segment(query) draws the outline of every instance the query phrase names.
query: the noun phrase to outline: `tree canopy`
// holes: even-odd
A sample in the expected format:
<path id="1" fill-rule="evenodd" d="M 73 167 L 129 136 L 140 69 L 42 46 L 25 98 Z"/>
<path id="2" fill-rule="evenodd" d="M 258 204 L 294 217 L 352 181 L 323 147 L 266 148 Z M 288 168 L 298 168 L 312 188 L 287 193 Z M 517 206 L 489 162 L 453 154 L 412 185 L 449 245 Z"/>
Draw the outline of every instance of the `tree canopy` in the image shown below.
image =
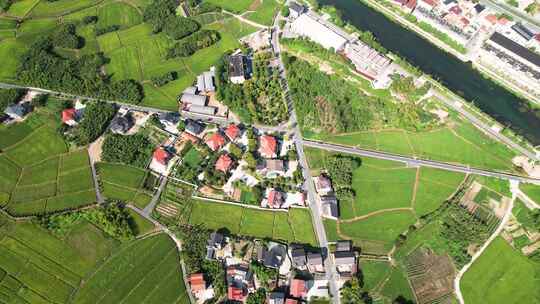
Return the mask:
<path id="1" fill-rule="evenodd" d="M 84 112 L 83 118 L 77 127 L 74 134 L 74 141 L 80 145 L 85 145 L 92 142 L 104 133 L 109 123 L 116 113 L 116 109 L 114 105 L 103 102 L 92 102 L 87 105 Z"/>
<path id="2" fill-rule="evenodd" d="M 153 151 L 153 146 L 150 140 L 145 135 L 139 134 L 126 136 L 117 134 L 110 134 L 104 140 L 102 148 L 102 160 L 109 162 L 118 162 L 144 168 L 147 164 Z"/>

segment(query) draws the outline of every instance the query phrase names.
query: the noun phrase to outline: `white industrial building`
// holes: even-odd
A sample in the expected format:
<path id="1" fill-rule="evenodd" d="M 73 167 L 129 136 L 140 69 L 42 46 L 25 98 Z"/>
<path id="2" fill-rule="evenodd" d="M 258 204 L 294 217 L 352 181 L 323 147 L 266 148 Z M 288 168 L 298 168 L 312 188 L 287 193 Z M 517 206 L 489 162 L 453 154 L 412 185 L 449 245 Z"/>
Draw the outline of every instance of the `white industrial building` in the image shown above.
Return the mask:
<path id="1" fill-rule="evenodd" d="M 318 43 L 327 49 L 333 48 L 335 51 L 339 51 L 343 49 L 348 41 L 354 39 L 341 29 L 327 21 L 311 11 L 302 14 L 291 23 L 291 31 L 297 34 L 308 38 Z"/>

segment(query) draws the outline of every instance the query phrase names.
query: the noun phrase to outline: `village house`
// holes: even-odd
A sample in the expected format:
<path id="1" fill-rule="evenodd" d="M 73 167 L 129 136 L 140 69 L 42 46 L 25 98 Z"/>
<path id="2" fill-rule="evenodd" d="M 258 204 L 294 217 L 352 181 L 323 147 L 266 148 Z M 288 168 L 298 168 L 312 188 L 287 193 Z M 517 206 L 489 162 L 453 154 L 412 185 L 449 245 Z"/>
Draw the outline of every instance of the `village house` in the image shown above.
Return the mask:
<path id="1" fill-rule="evenodd" d="M 267 189 L 266 193 L 267 191 L 266 199 L 264 199 L 261 205 L 264 207 L 275 209 L 278 209 L 282 207 L 284 200 L 283 193 L 275 189 Z"/>
<path id="2" fill-rule="evenodd" d="M 246 57 L 241 54 L 235 54 L 237 55 L 233 55 L 229 56 L 229 71 L 228 69 L 229 77 L 230 81 L 235 84 L 242 84 L 247 79 L 246 66 L 246 62 L 245 58 Z"/>
<path id="3" fill-rule="evenodd" d="M 4 113 L 10 117 L 11 119 L 20 120 L 29 112 L 27 107 L 21 104 L 10 104 L 4 111 Z"/>
<path id="4" fill-rule="evenodd" d="M 225 130 L 224 132 L 225 134 L 231 142 L 234 142 L 240 135 L 241 131 L 239 127 L 238 126 L 234 124 L 230 124 Z"/>
<path id="5" fill-rule="evenodd" d="M 149 167 L 156 172 L 160 173 L 161 174 L 166 174 L 169 162 L 172 157 L 173 156 L 162 147 L 159 147 L 154 151 L 153 156 L 151 163 Z"/>
<path id="6" fill-rule="evenodd" d="M 232 301 L 236 301 L 244 303 L 249 295 L 249 292 L 254 291 L 253 274 L 251 270 L 249 269 L 249 265 L 245 264 L 235 264 L 227 267 L 226 271 L 227 291 L 227 296 L 228 300 Z"/>
<path id="7" fill-rule="evenodd" d="M 291 31 L 300 36 L 306 37 L 319 44 L 326 49 L 331 49 L 335 51 L 341 51 L 349 40 L 354 40 L 348 34 L 338 27 L 334 25 L 312 11 L 300 14 L 291 24 Z"/>
<path id="8" fill-rule="evenodd" d="M 176 135 L 178 132 L 177 126 L 180 121 L 181 118 L 178 112 L 167 112 L 165 113 L 161 113 L 157 116 L 160 122 L 163 126 L 165 130 Z"/>
<path id="9" fill-rule="evenodd" d="M 298 300 L 290 298 L 287 298 L 285 302 L 285 304 L 298 304 L 299 302 Z"/>
<path id="10" fill-rule="evenodd" d="M 195 136 L 199 137 L 202 132 L 203 132 L 205 128 L 204 125 L 201 124 L 193 120 L 187 120 L 185 128 L 185 131 Z"/>
<path id="11" fill-rule="evenodd" d="M 350 241 L 338 241 L 336 245 L 336 250 L 334 253 L 334 259 L 337 271 L 341 277 L 346 278 L 350 278 L 356 273 L 358 268 L 357 265 L 357 260 L 356 253 L 353 251 L 352 246 Z"/>
<path id="12" fill-rule="evenodd" d="M 289 18 L 295 19 L 299 17 L 305 11 L 305 7 L 304 6 L 297 3 L 297 2 L 292 1 L 288 3 L 289 9 Z"/>
<path id="13" fill-rule="evenodd" d="M 64 109 L 61 114 L 62 122 L 67 125 L 70 126 L 74 126 L 78 124 L 79 115 L 78 114 L 76 109 L 74 108 L 67 108 L 69 109 Z"/>
<path id="14" fill-rule="evenodd" d="M 188 277 L 188 281 L 190 285 L 190 290 L 191 292 L 197 300 L 197 303 L 204 303 L 205 301 L 214 297 L 214 291 L 212 287 L 207 285 L 206 281 L 204 279 L 204 275 L 201 273 L 192 274 Z"/>
<path id="15" fill-rule="evenodd" d="M 264 158 L 276 158 L 277 156 L 277 141 L 275 137 L 268 135 L 262 135 L 259 139 L 259 154 Z"/>
<path id="16" fill-rule="evenodd" d="M 281 292 L 270 292 L 269 294 L 268 292 L 267 300 L 268 304 L 284 304 L 285 302 L 285 293 Z"/>
<path id="17" fill-rule="evenodd" d="M 215 68 L 211 66 L 210 71 L 206 71 L 201 74 L 197 77 L 197 83 L 196 85 L 199 92 L 209 93 L 215 91 L 214 81 L 215 73 Z"/>
<path id="18" fill-rule="evenodd" d="M 215 169 L 224 173 L 227 173 L 230 169 L 233 163 L 233 160 L 226 154 L 222 154 L 218 159 L 216 162 L 215 167 Z"/>
<path id="19" fill-rule="evenodd" d="M 222 148 L 225 144 L 225 139 L 221 134 L 217 133 L 213 133 L 206 141 L 207 146 L 213 151 L 217 151 Z"/>
<path id="20" fill-rule="evenodd" d="M 266 176 L 268 178 L 275 178 L 278 176 L 283 176 L 285 173 L 285 168 L 284 161 L 279 159 L 265 159 L 263 165 L 260 169 L 262 175 Z"/>
<path id="21" fill-rule="evenodd" d="M 216 251 L 221 250 L 222 250 L 225 244 L 225 239 L 224 235 L 218 232 L 212 232 L 209 237 L 207 241 L 207 250 L 206 259 L 207 259 L 211 260 L 216 258 Z"/>
<path id="22" fill-rule="evenodd" d="M 306 253 L 303 247 L 298 245 L 294 245 L 291 251 L 291 256 L 293 268 L 294 267 L 302 270 L 306 268 L 307 262 Z"/>
<path id="23" fill-rule="evenodd" d="M 307 254 L 307 263 L 306 263 L 308 270 L 312 273 L 324 273 L 324 269 L 323 260 L 321 253 L 311 252 Z"/>
<path id="24" fill-rule="evenodd" d="M 326 176 L 324 175 L 320 175 L 317 177 L 315 177 L 315 186 L 316 190 L 319 195 L 328 195 L 326 194 L 333 192 L 331 180 Z"/>
<path id="25" fill-rule="evenodd" d="M 265 245 L 260 245 L 257 249 L 257 261 L 264 265 L 264 266 L 269 268 L 278 269 L 283 263 L 287 257 L 287 250 L 285 246 L 274 242 L 272 242 L 268 245 L 268 249 Z"/>
<path id="26" fill-rule="evenodd" d="M 132 117 L 128 114 L 125 115 L 117 116 L 113 118 L 110 124 L 110 129 L 112 133 L 119 134 L 126 134 L 134 125 L 134 123 Z"/>
<path id="27" fill-rule="evenodd" d="M 337 219 L 339 215 L 338 201 L 334 194 L 328 194 L 330 195 L 320 196 L 319 199 L 322 208 L 323 216 L 330 218 Z"/>
<path id="28" fill-rule="evenodd" d="M 297 278 L 292 280 L 290 286 L 290 290 L 289 292 L 292 297 L 301 299 L 305 297 L 307 294 L 308 290 L 307 285 L 307 281 L 304 280 L 299 278 Z"/>
<path id="29" fill-rule="evenodd" d="M 193 144 L 197 144 L 199 142 L 199 138 L 198 138 L 190 133 L 186 132 L 182 132 L 180 136 L 181 140 L 186 142 L 188 141 L 192 143 Z"/>

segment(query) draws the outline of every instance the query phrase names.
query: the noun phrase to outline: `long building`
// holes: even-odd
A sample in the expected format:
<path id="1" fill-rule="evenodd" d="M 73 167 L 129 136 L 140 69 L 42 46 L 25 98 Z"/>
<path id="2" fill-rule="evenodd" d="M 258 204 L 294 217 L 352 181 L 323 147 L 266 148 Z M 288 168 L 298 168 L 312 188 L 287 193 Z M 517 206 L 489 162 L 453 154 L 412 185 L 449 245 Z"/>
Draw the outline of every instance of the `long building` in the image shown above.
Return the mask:
<path id="1" fill-rule="evenodd" d="M 348 43 L 345 48 L 345 53 L 346 57 L 350 59 L 355 66 L 358 71 L 367 77 L 372 80 L 376 79 L 379 75 L 383 73 L 385 69 L 389 67 L 392 62 L 389 58 L 373 49 L 361 42 L 357 42 L 355 43 Z"/>
<path id="2" fill-rule="evenodd" d="M 489 39 L 487 43 L 504 51 L 516 55 L 515 59 L 519 59 L 523 63 L 528 65 L 535 70 L 540 71 L 540 55 L 515 42 L 499 33 L 495 32 Z"/>
<path id="3" fill-rule="evenodd" d="M 307 37 L 323 46 L 324 48 L 329 49 L 333 48 L 336 51 L 343 50 L 347 42 L 355 39 L 340 28 L 325 20 L 313 12 L 309 11 L 309 12 L 302 14 L 291 23 L 291 30 L 295 33 L 301 36 Z"/>

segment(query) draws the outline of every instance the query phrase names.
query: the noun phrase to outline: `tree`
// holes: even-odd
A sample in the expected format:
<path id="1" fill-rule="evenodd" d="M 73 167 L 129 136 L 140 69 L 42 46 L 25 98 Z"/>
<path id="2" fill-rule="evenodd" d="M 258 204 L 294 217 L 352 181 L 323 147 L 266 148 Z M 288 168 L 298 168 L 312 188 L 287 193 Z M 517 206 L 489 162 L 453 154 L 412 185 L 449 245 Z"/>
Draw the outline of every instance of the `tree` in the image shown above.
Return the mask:
<path id="1" fill-rule="evenodd" d="M 3 112 L 7 106 L 11 104 L 16 103 L 25 95 L 27 91 L 24 89 L 2 89 L 4 90 L 0 90 L 0 112 Z"/>
<path id="2" fill-rule="evenodd" d="M 134 238 L 134 233 L 132 229 L 132 225 L 130 223 L 132 220 L 131 216 L 125 208 L 117 201 L 108 201 L 107 205 L 82 213 L 84 218 L 92 223 L 108 234 L 122 241 L 129 240 Z"/>
<path id="3" fill-rule="evenodd" d="M 13 1 L 14 0 L 0 0 L 0 12 L 4 12 L 8 11 L 9 7 L 12 5 Z"/>
<path id="4" fill-rule="evenodd" d="M 350 281 L 346 282 L 341 290 L 342 302 L 345 304 L 372 303 L 372 300 L 368 293 L 362 290 L 359 279 L 354 276 Z"/>
<path id="5" fill-rule="evenodd" d="M 288 17 L 290 15 L 290 11 L 288 6 L 286 5 L 282 7 L 281 11 L 281 15 L 284 17 Z"/>
<path id="6" fill-rule="evenodd" d="M 188 36 L 195 32 L 199 29 L 199 24 L 191 19 L 179 16 L 171 15 L 167 19 L 163 27 L 163 32 L 173 39 L 178 40 Z"/>
<path id="7" fill-rule="evenodd" d="M 102 151 L 102 160 L 109 162 L 118 162 L 144 168 L 148 162 L 153 149 L 153 144 L 144 134 L 138 134 L 126 136 L 117 134 L 108 135 L 103 142 Z"/>
<path id="8" fill-rule="evenodd" d="M 255 157 L 252 152 L 248 152 L 244 153 L 244 159 L 248 165 L 249 168 L 251 169 L 255 169 L 256 165 L 257 165 L 257 161 Z"/>
<path id="9" fill-rule="evenodd" d="M 229 151 L 232 156 L 237 160 L 242 158 L 242 152 L 241 148 L 240 148 L 235 144 L 231 144 L 229 147 Z"/>
<path id="10" fill-rule="evenodd" d="M 263 288 L 259 288 L 255 293 L 251 293 L 248 297 L 246 303 L 247 304 L 264 304 L 266 301 L 266 290 Z"/>
<path id="11" fill-rule="evenodd" d="M 179 57 L 186 57 L 194 54 L 197 50 L 205 48 L 210 46 L 214 44 L 221 39 L 218 31 L 212 30 L 201 30 L 186 38 L 179 41 L 172 47 L 167 50 L 166 58 L 169 59 Z"/>
<path id="12" fill-rule="evenodd" d="M 168 72 L 160 76 L 152 77 L 151 80 L 154 85 L 154 86 L 159 87 L 163 86 L 171 81 L 174 81 L 177 77 L 177 72 L 171 71 L 172 72 Z"/>
<path id="13" fill-rule="evenodd" d="M 37 107 L 42 107 L 46 105 L 48 100 L 49 95 L 47 94 L 39 94 L 39 95 L 33 98 L 31 102 L 32 106 Z"/>
<path id="14" fill-rule="evenodd" d="M 76 130 L 74 138 L 75 142 L 79 145 L 85 145 L 92 142 L 104 133 L 110 121 L 116 113 L 116 109 L 114 105 L 100 101 L 89 103 L 86 107 L 84 116 Z"/>
<path id="15" fill-rule="evenodd" d="M 83 23 L 88 25 L 89 24 L 93 24 L 97 22 L 98 21 L 98 17 L 94 15 L 90 15 L 92 16 L 86 16 L 82 19 Z"/>
<path id="16" fill-rule="evenodd" d="M 525 10 L 528 14 L 533 15 L 533 16 L 537 14 L 540 9 L 540 4 L 538 2 L 534 1 L 528 5 L 525 9 Z"/>
<path id="17" fill-rule="evenodd" d="M 56 28 L 51 37 L 53 44 L 58 47 L 72 49 L 80 49 L 83 45 L 83 40 L 76 33 L 76 26 L 72 23 L 65 23 Z"/>

